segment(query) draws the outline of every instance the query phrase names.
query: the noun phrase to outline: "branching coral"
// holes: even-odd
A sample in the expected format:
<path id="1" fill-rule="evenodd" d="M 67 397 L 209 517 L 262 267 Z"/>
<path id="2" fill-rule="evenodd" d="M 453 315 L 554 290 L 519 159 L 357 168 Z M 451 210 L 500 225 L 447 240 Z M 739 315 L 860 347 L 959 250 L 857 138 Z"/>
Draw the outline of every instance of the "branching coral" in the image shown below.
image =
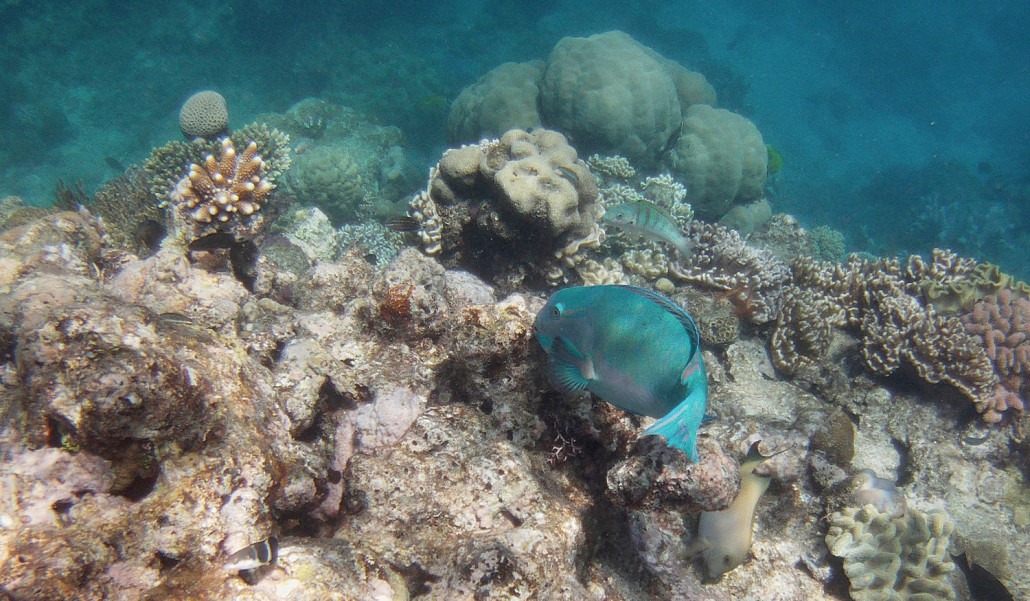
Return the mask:
<path id="1" fill-rule="evenodd" d="M 207 154 L 202 166 L 195 163 L 190 165 L 188 175 L 177 183 L 172 199 L 190 209 L 193 220 L 200 224 L 225 223 L 233 217 L 250 217 L 260 209 L 274 185 L 262 176 L 265 164 L 258 152 L 256 142 L 251 141 L 242 154 L 238 153 L 230 139 L 222 139 L 220 156 L 216 159 L 213 154 Z"/>

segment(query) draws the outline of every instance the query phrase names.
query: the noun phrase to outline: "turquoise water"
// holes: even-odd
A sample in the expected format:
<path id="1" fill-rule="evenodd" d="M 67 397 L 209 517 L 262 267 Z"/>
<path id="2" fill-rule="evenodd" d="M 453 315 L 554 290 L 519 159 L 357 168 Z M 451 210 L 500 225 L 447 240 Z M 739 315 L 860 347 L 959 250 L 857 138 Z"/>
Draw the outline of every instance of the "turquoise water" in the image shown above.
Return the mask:
<path id="1" fill-rule="evenodd" d="M 668 57 L 704 74 L 717 90 L 720 105 L 748 117 L 785 159 L 784 169 L 772 179 L 769 195 L 775 210 L 793 213 L 807 226 L 831 225 L 845 232 L 851 250 L 902 255 L 944 245 L 1027 278 L 1030 212 L 1030 76 L 1029 11 L 1015 2 L 858 3 L 846 7 L 831 2 L 771 3 L 762 1 L 648 2 L 396 2 L 369 5 L 363 2 L 172 2 L 159 5 L 128 2 L 7 2 L 0 5 L 0 195 L 18 195 L 31 204 L 49 204 L 56 181 L 83 182 L 88 193 L 118 174 L 108 157 L 126 166 L 146 157 L 151 148 L 178 138 L 176 113 L 184 99 L 198 89 L 215 89 L 229 100 L 232 127 L 242 126 L 264 112 L 282 112 L 304 97 L 318 97 L 361 111 L 381 124 L 400 127 L 407 148 L 428 167 L 447 146 L 445 123 L 449 104 L 463 88 L 502 62 L 544 59 L 559 38 L 620 29 Z"/>

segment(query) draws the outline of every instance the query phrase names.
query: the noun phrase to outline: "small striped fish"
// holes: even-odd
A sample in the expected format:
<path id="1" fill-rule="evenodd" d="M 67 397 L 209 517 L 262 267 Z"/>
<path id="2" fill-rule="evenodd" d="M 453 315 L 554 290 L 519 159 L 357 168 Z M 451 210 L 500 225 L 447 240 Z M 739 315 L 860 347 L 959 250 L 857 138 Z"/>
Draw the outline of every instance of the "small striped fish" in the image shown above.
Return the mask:
<path id="1" fill-rule="evenodd" d="M 250 545 L 232 554 L 223 565 L 224 569 L 232 571 L 238 571 L 250 570 L 273 563 L 277 559 L 278 545 L 278 539 L 273 536 L 266 539 Z"/>
<path id="2" fill-rule="evenodd" d="M 694 241 L 684 236 L 680 231 L 674 218 L 662 208 L 650 202 L 644 201 L 637 201 L 617 205 L 609 209 L 604 216 L 603 221 L 627 232 L 641 236 L 649 240 L 671 244 L 679 253 L 684 258 L 688 256 L 696 245 Z"/>

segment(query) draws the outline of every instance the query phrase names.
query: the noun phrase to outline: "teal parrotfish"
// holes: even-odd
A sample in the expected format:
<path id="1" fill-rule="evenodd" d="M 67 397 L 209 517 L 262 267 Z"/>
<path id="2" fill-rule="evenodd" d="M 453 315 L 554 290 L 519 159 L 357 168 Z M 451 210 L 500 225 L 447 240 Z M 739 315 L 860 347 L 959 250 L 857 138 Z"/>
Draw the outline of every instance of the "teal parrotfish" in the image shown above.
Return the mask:
<path id="1" fill-rule="evenodd" d="M 629 233 L 638 235 L 652 241 L 659 242 L 665 242 L 673 246 L 683 258 L 688 256 L 697 243 L 682 234 L 674 218 L 666 211 L 654 203 L 646 201 L 636 201 L 616 205 L 608 209 L 603 218 L 603 222 L 619 228 Z"/>
<path id="2" fill-rule="evenodd" d="M 588 390 L 621 410 L 660 419 L 642 434 L 663 436 L 669 446 L 683 450 L 692 461 L 697 461 L 696 435 L 705 413 L 707 397 L 707 379 L 699 345 L 700 337 L 694 320 L 674 302 L 655 292 L 632 286 L 609 285 L 565 288 L 553 294 L 535 320 L 535 335 L 548 356 L 550 379 L 567 391 Z"/>

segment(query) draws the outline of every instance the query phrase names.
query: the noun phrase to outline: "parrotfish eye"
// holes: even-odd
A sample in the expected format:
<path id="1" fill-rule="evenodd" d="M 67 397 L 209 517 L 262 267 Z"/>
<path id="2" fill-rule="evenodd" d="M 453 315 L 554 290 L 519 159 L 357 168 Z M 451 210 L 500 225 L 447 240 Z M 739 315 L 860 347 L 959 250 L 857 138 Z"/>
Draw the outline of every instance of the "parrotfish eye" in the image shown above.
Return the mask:
<path id="1" fill-rule="evenodd" d="M 562 316 L 563 308 L 563 303 L 556 303 L 552 311 L 552 317 L 556 319 L 560 318 Z"/>

